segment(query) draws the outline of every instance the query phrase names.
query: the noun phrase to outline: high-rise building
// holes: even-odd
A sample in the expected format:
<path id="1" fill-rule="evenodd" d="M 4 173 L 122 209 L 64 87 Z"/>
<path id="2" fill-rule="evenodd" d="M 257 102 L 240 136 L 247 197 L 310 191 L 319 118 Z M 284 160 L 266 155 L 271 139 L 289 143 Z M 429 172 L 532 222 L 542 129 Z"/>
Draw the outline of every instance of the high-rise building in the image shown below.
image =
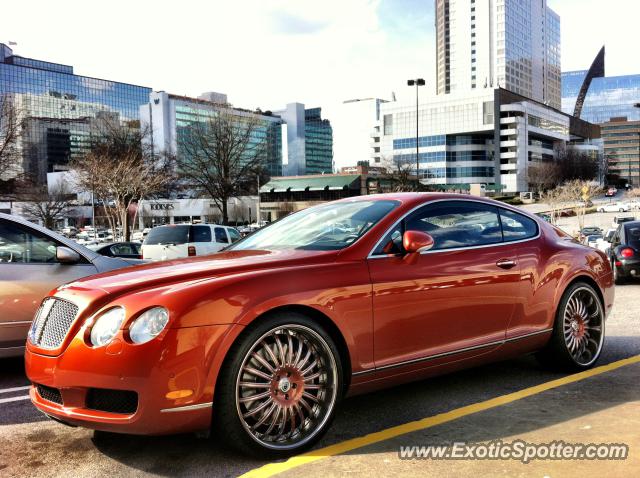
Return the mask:
<path id="1" fill-rule="evenodd" d="M 635 107 L 640 99 L 640 74 L 616 76 L 605 76 L 605 47 L 603 46 L 597 54 L 588 70 L 571 71 L 562 73 L 562 110 L 590 122 L 601 124 L 609 122 L 613 118 L 620 118 L 625 117 L 630 121 L 640 121 L 640 109 Z"/>
<path id="2" fill-rule="evenodd" d="M 615 117 L 601 124 L 602 136 L 604 147 L 604 152 L 607 163 L 607 179 L 610 184 L 616 184 L 623 186 L 640 187 L 640 120 L 630 121 L 625 117 Z"/>
<path id="3" fill-rule="evenodd" d="M 0 43 L 0 95 L 10 99 L 24 122 L 18 145 L 20 157 L 16 164 L 2 179 L 8 179 L 25 173 L 44 184 L 48 172 L 65 170 L 70 160 L 87 151 L 89 135 L 106 119 L 136 124 L 139 119 L 139 106 L 148 102 L 150 88 L 73 74 L 73 67 L 14 55 L 12 49 Z"/>
<path id="4" fill-rule="evenodd" d="M 592 78 L 585 94 L 580 113 L 580 118 L 593 123 L 602 124 L 615 117 L 626 117 L 630 120 L 640 120 L 640 109 L 633 106 L 640 101 L 640 74 L 633 75 L 605 76 Z M 575 104 L 582 86 L 587 78 L 587 70 L 566 72 L 562 73 L 562 110 L 572 114 L 575 109 Z"/>
<path id="5" fill-rule="evenodd" d="M 500 87 L 556 108 L 560 108 L 561 98 L 560 84 L 561 80 L 560 53 L 560 17 L 548 7 L 546 0 L 435 0 L 437 94 L 457 93 L 476 89 Z"/>
<path id="6" fill-rule="evenodd" d="M 333 129 L 328 119 L 322 119 L 320 108 L 305 109 L 305 105 L 300 103 L 289 103 L 284 110 L 274 111 L 273 114 L 281 119 L 286 124 L 286 148 L 283 170 L 284 176 L 293 176 L 311 174 L 325 174 L 333 172 Z"/>
<path id="7" fill-rule="evenodd" d="M 153 150 L 157 153 L 165 152 L 178 155 L 185 154 L 181 147 L 181 135 L 189 135 L 189 127 L 196 122 L 203 122 L 220 111 L 224 111 L 231 114 L 241 122 L 244 118 L 257 119 L 257 125 L 252 135 L 252 140 L 262 144 L 266 151 L 266 159 L 264 165 L 270 176 L 281 176 L 283 167 L 282 140 L 282 119 L 270 113 L 261 113 L 232 107 L 228 104 L 226 95 L 219 93 L 208 92 L 196 98 L 175 95 L 160 91 L 150 93 L 145 104 L 139 107 L 139 112 L 141 123 L 148 126 L 151 132 L 150 139 Z"/>
<path id="8" fill-rule="evenodd" d="M 321 107 L 305 109 L 305 170 L 306 174 L 331 174 L 333 171 L 333 130 L 330 121 L 321 117 Z"/>

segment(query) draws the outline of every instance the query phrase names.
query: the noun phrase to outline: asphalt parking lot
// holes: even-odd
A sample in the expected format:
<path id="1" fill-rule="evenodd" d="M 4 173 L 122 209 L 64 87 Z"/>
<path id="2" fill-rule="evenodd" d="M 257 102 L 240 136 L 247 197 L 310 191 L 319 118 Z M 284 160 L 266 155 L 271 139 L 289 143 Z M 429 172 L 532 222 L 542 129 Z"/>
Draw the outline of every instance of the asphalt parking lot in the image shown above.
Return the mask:
<path id="1" fill-rule="evenodd" d="M 260 477 L 283 471 L 284 476 L 302 473 L 312 476 L 370 475 L 374 473 L 388 475 L 456 476 L 473 474 L 479 476 L 581 476 L 595 474 L 606 476 L 633 475 L 640 467 L 638 428 L 640 424 L 640 363 L 616 364 L 620 360 L 640 356 L 640 281 L 616 287 L 616 302 L 608 321 L 605 347 L 597 365 L 614 364 L 613 368 L 577 380 L 542 369 L 532 357 L 525 357 L 348 399 L 343 404 L 329 433 L 309 456 L 279 463 L 276 467 L 266 462 L 237 455 L 224 448 L 224 433 L 218 433 L 217 441 L 188 435 L 163 437 L 143 437 L 99 434 L 83 429 L 66 427 L 46 419 L 25 400 L 27 383 L 21 360 L 0 360 L 0 476 L 188 476 L 237 476 L 247 472 Z M 541 461 L 525 464 L 514 461 L 471 461 L 399 460 L 399 446 L 441 444 L 458 441 L 486 441 L 498 439 L 506 441 L 520 439 L 535 443 L 563 440 L 569 442 L 621 442 L 630 445 L 630 457 L 623 461 Z M 427 425 L 415 430 L 405 425 L 418 420 Z"/>

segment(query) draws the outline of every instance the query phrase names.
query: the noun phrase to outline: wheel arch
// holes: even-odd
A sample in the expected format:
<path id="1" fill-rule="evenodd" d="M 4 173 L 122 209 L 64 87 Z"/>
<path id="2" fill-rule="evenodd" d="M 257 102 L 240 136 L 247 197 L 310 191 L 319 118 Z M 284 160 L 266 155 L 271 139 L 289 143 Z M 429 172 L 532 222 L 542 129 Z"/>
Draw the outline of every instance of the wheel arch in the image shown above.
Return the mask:
<path id="1" fill-rule="evenodd" d="M 265 311 L 258 315 L 248 324 L 243 329 L 234 339 L 227 349 L 221 364 L 226 363 L 230 358 L 230 353 L 234 345 L 243 339 L 244 336 L 261 322 L 278 313 L 291 312 L 297 313 L 305 316 L 319 323 L 322 329 L 326 331 L 334 342 L 339 352 L 343 375 L 343 396 L 346 394 L 350 385 L 352 372 L 352 361 L 346 341 L 342 333 L 333 320 L 321 311 L 310 306 L 299 304 L 289 304 L 275 307 Z M 218 387 L 218 383 L 222 374 L 220 372 L 216 378 L 216 390 Z"/>
<path id="2" fill-rule="evenodd" d="M 599 300 L 604 311 L 606 311 L 606 306 L 605 302 L 604 295 L 599 285 L 595 279 L 589 275 L 584 273 L 580 273 L 574 277 L 566 284 L 558 298 L 556 308 L 557 308 L 563 296 L 568 289 L 570 287 L 574 284 L 579 282 L 583 282 L 593 287 L 597 294 Z"/>

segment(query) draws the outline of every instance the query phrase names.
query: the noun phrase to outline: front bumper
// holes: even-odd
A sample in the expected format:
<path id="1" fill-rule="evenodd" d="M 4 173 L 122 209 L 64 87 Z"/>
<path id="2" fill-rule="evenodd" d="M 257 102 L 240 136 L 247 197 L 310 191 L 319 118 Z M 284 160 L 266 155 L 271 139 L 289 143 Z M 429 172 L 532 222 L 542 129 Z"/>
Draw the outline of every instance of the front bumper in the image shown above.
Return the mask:
<path id="1" fill-rule="evenodd" d="M 104 431 L 137 434 L 160 435 L 207 430 L 211 424 L 214 381 L 212 377 L 216 355 L 231 325 L 214 325 L 209 326 L 169 329 L 162 339 L 139 345 L 131 344 L 119 337 L 106 347 L 93 348 L 76 336 L 60 355 L 48 356 L 40 354 L 29 345 L 25 354 L 26 373 L 32 384 L 30 396 L 33 403 L 41 412 L 65 423 Z M 111 406 L 97 405 L 93 397 L 106 390 L 108 396 L 124 394 L 130 397 L 137 395 L 135 405 L 123 412 L 114 410 Z M 167 393 L 179 391 L 192 391 L 191 395 L 181 398 L 167 398 Z M 98 403 L 109 403 L 102 399 Z"/>

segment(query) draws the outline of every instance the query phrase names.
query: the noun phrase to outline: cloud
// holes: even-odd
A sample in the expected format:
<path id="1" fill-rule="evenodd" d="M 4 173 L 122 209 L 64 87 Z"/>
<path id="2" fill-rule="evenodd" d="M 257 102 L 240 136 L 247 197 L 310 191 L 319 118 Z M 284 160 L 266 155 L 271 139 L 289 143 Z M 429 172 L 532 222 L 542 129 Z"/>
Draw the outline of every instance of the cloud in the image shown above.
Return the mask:
<path id="1" fill-rule="evenodd" d="M 287 34 L 315 34 L 326 28 L 330 23 L 326 21 L 316 21 L 304 18 L 282 11 L 272 14 L 271 20 L 274 30 L 280 33 Z"/>

